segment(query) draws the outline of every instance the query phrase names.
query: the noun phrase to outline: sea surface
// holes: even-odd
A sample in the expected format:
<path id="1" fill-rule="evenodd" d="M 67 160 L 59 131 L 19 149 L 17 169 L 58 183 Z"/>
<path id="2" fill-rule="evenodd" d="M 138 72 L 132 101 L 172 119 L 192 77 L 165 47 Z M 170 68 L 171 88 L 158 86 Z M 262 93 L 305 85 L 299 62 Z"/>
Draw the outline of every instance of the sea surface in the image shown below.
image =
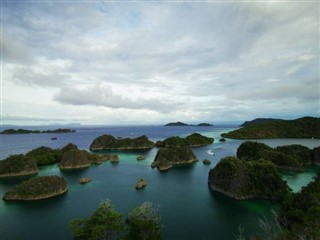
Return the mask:
<path id="1" fill-rule="evenodd" d="M 228 139 L 224 142 L 219 142 L 221 133 L 233 130 L 238 126 L 226 125 L 219 125 L 211 127 L 182 127 L 142 126 L 76 127 L 76 133 L 46 134 L 0 135 L 0 160 L 12 154 L 24 153 L 41 146 L 60 148 L 69 143 L 74 143 L 81 149 L 88 150 L 93 139 L 104 134 L 111 134 L 117 137 L 137 137 L 145 134 L 153 141 L 162 140 L 170 136 L 184 136 L 196 132 L 215 138 L 215 142 L 210 145 L 193 149 L 200 161 L 192 165 L 173 168 L 165 172 L 160 172 L 150 166 L 157 152 L 157 148 L 147 151 L 111 151 L 118 154 L 120 158 L 120 164 L 112 164 L 108 162 L 82 170 L 62 172 L 56 164 L 40 168 L 39 176 L 56 175 L 65 177 L 69 185 L 69 190 L 66 194 L 52 199 L 30 202 L 6 202 L 0 199 L 0 240 L 35 239 L 58 240 L 73 239 L 68 225 L 72 219 L 89 217 L 103 200 L 110 199 L 117 210 L 124 215 L 132 208 L 146 201 L 150 201 L 159 207 L 159 211 L 164 229 L 164 239 L 169 240 L 183 239 L 188 240 L 221 240 L 236 239 L 237 230 L 240 225 L 243 229 L 246 236 L 260 231 L 258 224 L 259 219 L 265 218 L 272 221 L 273 217 L 272 211 L 278 208 L 277 204 L 266 201 L 237 201 L 210 190 L 207 182 L 209 170 L 215 166 L 222 157 L 236 154 L 237 147 L 244 141 Z M 315 166 L 306 167 L 305 173 L 282 172 L 283 177 L 295 192 L 299 191 L 301 187 L 307 185 L 320 168 Z M 313 148 L 320 145 L 320 141 L 315 139 L 274 139 L 272 140 L 258 140 L 273 147 L 288 144 L 300 144 Z M 0 180 L 0 193 L 1 197 L 12 187 L 23 180 Z M 147 187 L 139 191 L 135 190 L 134 185 L 141 177 L 147 181 Z M 84 185 L 79 185 L 79 180 L 82 176 L 91 177 L 93 181 Z M 21 127 L 19 128 L 47 130 L 54 127 Z M 201 161 L 207 159 L 212 161 L 212 165 L 204 165 Z M 146 160 L 140 161 L 135 160 L 140 155 L 146 156 Z M 57 140 L 50 139 L 57 136 Z"/>

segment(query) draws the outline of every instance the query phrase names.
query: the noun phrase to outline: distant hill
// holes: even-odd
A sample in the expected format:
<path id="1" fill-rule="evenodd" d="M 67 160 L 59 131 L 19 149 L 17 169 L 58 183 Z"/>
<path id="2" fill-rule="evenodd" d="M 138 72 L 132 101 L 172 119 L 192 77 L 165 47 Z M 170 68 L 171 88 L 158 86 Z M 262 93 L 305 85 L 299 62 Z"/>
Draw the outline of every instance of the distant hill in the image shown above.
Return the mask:
<path id="1" fill-rule="evenodd" d="M 299 119 L 291 120 L 284 120 L 268 121 L 264 123 L 256 124 L 252 124 L 230 132 L 222 134 L 222 137 L 226 138 L 241 139 L 258 139 L 281 138 L 320 138 L 320 118 L 308 117 L 304 117 Z"/>
<path id="2" fill-rule="evenodd" d="M 18 129 L 7 129 L 1 132 L 0 133 L 1 134 L 27 134 L 34 133 L 32 134 L 49 133 L 72 133 L 77 131 L 70 129 L 63 129 L 59 128 L 61 129 L 51 130 L 46 130 L 42 131 L 38 130 L 34 130 Z"/>
<path id="3" fill-rule="evenodd" d="M 173 122 L 169 123 L 164 125 L 165 126 L 190 126 L 188 124 L 180 122 Z"/>
<path id="4" fill-rule="evenodd" d="M 256 119 L 255 119 L 251 121 L 246 121 L 242 124 L 239 126 L 244 127 L 251 125 L 260 124 L 271 122 L 278 121 L 282 121 L 282 119 L 265 118 L 258 118 Z"/>
<path id="5" fill-rule="evenodd" d="M 166 126 L 213 126 L 212 124 L 206 123 L 201 123 L 196 125 L 183 123 L 184 122 L 177 121 L 179 122 L 173 122 L 163 125 Z"/>

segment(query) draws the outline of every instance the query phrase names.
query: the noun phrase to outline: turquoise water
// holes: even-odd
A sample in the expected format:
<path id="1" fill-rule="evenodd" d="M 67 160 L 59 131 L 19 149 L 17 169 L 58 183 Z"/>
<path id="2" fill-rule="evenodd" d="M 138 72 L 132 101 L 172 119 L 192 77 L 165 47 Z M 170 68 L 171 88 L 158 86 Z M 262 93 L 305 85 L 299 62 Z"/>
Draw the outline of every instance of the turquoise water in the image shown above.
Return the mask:
<path id="1" fill-rule="evenodd" d="M 130 132 L 137 134 L 145 134 L 155 141 L 171 135 L 185 135 L 195 131 L 217 138 L 215 143 L 211 145 L 193 149 L 200 161 L 207 158 L 213 162 L 210 166 L 204 165 L 200 162 L 187 166 L 171 169 L 166 172 L 160 172 L 150 166 L 158 149 L 143 151 L 118 152 L 120 159 L 120 164 L 112 164 L 108 162 L 84 170 L 63 172 L 55 165 L 48 166 L 41 168 L 39 175 L 58 175 L 63 176 L 68 180 L 69 190 L 66 194 L 52 199 L 33 202 L 0 202 L 0 239 L 72 239 L 68 224 L 73 218 L 89 217 L 103 199 L 111 199 L 117 210 L 124 214 L 137 205 L 145 201 L 150 201 L 159 206 L 163 225 L 165 239 L 193 239 L 234 239 L 239 225 L 243 227 L 247 236 L 258 231 L 258 219 L 265 217 L 272 219 L 271 209 L 277 209 L 277 204 L 265 201 L 237 201 L 210 190 L 207 183 L 208 171 L 217 164 L 221 157 L 235 154 L 237 148 L 243 141 L 229 140 L 223 144 L 217 141 L 221 132 L 230 131 L 231 127 L 195 128 L 191 128 L 129 127 L 127 128 L 96 128 L 79 129 L 76 134 L 58 135 L 58 141 L 50 141 L 46 135 L 23 135 L 23 141 L 18 141 L 20 136 L 3 136 L 2 141 L 6 147 L 1 149 L 1 153 L 6 156 L 17 151 L 26 152 L 35 147 L 42 145 L 60 147 L 69 142 L 77 144 L 80 148 L 87 149 L 94 137 L 106 133 L 110 133 L 116 136 L 125 136 Z M 303 185 L 307 184 L 309 180 L 315 173 L 315 168 L 310 167 L 305 173 L 292 176 L 292 173 L 283 173 L 291 187 L 297 190 Z M 1 180 L 1 197 L 8 189 L 22 180 Z M 146 188 L 140 191 L 134 190 L 134 185 L 140 178 L 144 178 L 148 184 Z M 83 176 L 91 177 L 93 181 L 85 185 L 81 185 L 77 182 Z M 307 140 L 295 140 L 310 147 L 320 145 L 319 142 L 311 142 Z M 135 160 L 138 155 L 145 155 L 147 160 L 141 161 Z M 270 142 L 276 144 L 283 144 L 285 140 L 279 142 Z M 208 155 L 209 150 L 213 151 L 215 155 Z"/>

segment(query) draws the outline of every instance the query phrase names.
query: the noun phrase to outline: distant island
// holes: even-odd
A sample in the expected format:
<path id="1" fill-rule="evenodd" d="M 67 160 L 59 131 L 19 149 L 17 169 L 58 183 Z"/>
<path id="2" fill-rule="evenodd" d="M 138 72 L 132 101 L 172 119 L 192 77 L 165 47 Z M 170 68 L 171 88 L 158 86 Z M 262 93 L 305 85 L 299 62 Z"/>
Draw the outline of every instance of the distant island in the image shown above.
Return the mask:
<path id="1" fill-rule="evenodd" d="M 182 138 L 177 136 L 170 137 L 162 141 L 157 141 L 156 143 L 156 147 L 179 147 L 183 146 L 196 147 L 208 145 L 213 143 L 214 141 L 214 139 L 209 137 L 204 136 L 198 133 L 194 133 L 190 135 L 189 134 L 186 138 Z"/>
<path id="2" fill-rule="evenodd" d="M 255 199 L 280 201 L 290 192 L 288 186 L 278 173 L 276 166 L 269 161 L 264 160 L 250 161 L 244 161 L 237 158 L 229 156 L 222 159 L 219 162 L 214 168 L 210 170 L 208 178 L 208 183 L 211 189 L 238 200 Z"/>
<path id="3" fill-rule="evenodd" d="M 213 126 L 212 124 L 206 123 L 201 123 L 196 125 L 183 123 L 184 122 L 172 122 L 164 125 L 165 126 L 207 126 L 205 127 L 209 126 Z"/>
<path id="4" fill-rule="evenodd" d="M 34 130 L 18 129 L 7 129 L 1 132 L 0 133 L 1 134 L 33 134 L 50 133 L 72 133 L 77 131 L 70 129 L 63 129 L 59 128 L 61 129 L 51 130 L 46 130 L 42 131 L 38 130 Z"/>
<path id="5" fill-rule="evenodd" d="M 188 164 L 191 163 L 199 161 L 189 146 L 185 146 L 183 147 L 174 147 L 168 148 L 164 147 L 159 149 L 155 158 L 151 165 L 152 169 L 153 168 L 157 167 L 161 171 L 170 169 L 171 168 L 178 165 Z"/>
<path id="6" fill-rule="evenodd" d="M 3 200 L 36 200 L 45 199 L 60 195 L 68 191 L 68 186 L 66 181 L 63 177 L 55 176 L 41 176 L 43 177 L 38 177 L 30 179 L 21 183 L 21 184 L 17 185 L 7 192 L 5 194 L 3 197 Z"/>
<path id="7" fill-rule="evenodd" d="M 246 124 L 246 126 L 228 133 L 223 133 L 221 136 L 225 138 L 240 139 L 259 139 L 282 138 L 320 138 L 320 118 L 309 117 L 306 117 L 293 120 L 271 120 L 264 123 L 254 124 Z"/>
<path id="8" fill-rule="evenodd" d="M 152 148 L 156 145 L 151 141 L 144 135 L 136 138 L 130 139 L 132 138 L 126 138 L 116 139 L 114 136 L 110 135 L 103 135 L 94 139 L 90 146 L 90 150 L 110 150 L 114 149 L 123 150 L 133 150 L 146 149 L 150 149 Z"/>

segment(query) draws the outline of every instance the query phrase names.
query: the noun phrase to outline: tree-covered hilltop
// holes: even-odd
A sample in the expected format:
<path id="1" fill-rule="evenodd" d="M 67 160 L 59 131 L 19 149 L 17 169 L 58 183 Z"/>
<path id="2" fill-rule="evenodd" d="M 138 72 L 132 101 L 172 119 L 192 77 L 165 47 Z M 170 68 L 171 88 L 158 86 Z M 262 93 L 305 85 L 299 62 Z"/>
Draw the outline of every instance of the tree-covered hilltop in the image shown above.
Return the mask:
<path id="1" fill-rule="evenodd" d="M 192 163 L 198 161 L 197 157 L 196 157 L 191 148 L 187 146 L 182 146 L 184 147 L 161 148 L 159 149 L 153 162 L 151 166 L 153 168 L 157 167 L 160 170 L 166 170 L 172 167 L 183 164 L 187 164 Z"/>
<path id="2" fill-rule="evenodd" d="M 51 164 L 60 162 L 62 157 L 62 151 L 59 149 L 52 149 L 48 147 L 41 146 L 41 147 L 34 149 L 28 152 L 26 155 L 27 156 L 36 160 L 38 166 Z"/>
<path id="3" fill-rule="evenodd" d="M 156 147 L 180 147 L 184 146 L 195 147 L 203 146 L 211 144 L 214 142 L 214 139 L 209 137 L 204 136 L 198 133 L 193 133 L 185 138 L 181 138 L 177 136 L 170 137 L 162 141 L 157 141 L 156 143 Z"/>
<path id="4" fill-rule="evenodd" d="M 146 202 L 132 209 L 127 215 L 125 221 L 122 220 L 122 214 L 116 211 L 110 201 L 103 201 L 90 218 L 83 219 L 75 219 L 70 222 L 70 227 L 74 240 L 103 239 L 114 240 L 118 239 L 131 240 L 159 240 L 163 239 L 162 232 L 162 228 L 158 214 L 158 209 L 153 206 L 153 204 Z"/>
<path id="5" fill-rule="evenodd" d="M 3 197 L 3 200 L 37 200 L 49 198 L 65 193 L 69 189 L 66 181 L 63 177 L 55 176 L 44 176 L 42 177 L 38 177 L 30 179 L 21 183 L 21 184 L 17 185 L 7 192 L 5 194 Z"/>
<path id="6" fill-rule="evenodd" d="M 278 219 L 280 223 L 284 228 L 281 234 L 279 239 L 290 239 L 294 240 L 307 239 L 320 239 L 320 171 L 317 176 L 306 186 L 302 188 L 299 192 L 294 194 L 288 195 L 283 203 L 282 203 Z"/>
<path id="7" fill-rule="evenodd" d="M 278 121 L 284 121 L 281 119 L 265 118 L 258 118 L 250 121 L 246 121 L 242 124 L 239 126 L 244 127 L 251 125 L 261 124 L 266 123 Z"/>
<path id="8" fill-rule="evenodd" d="M 12 155 L 5 159 L 0 161 L 0 177 L 10 177 L 25 176 L 32 175 L 38 173 L 38 167 L 36 161 L 32 158 L 28 156 L 22 155 L 24 154 L 20 154 L 18 155 Z"/>
<path id="9" fill-rule="evenodd" d="M 63 129 L 59 128 L 61 129 L 51 130 L 42 130 L 44 131 L 36 130 L 18 129 L 7 129 L 1 132 L 0 133 L 1 134 L 29 134 L 33 133 L 33 134 L 50 133 L 67 133 L 76 132 L 75 130 L 69 129 Z"/>
<path id="10" fill-rule="evenodd" d="M 106 150 L 111 149 L 130 150 L 149 149 L 154 147 L 154 143 L 151 141 L 144 135 L 133 139 L 127 138 L 116 139 L 114 136 L 110 135 L 103 135 L 94 139 L 90 146 L 90 150 Z"/>
<path id="11" fill-rule="evenodd" d="M 237 158 L 248 161 L 263 159 L 268 160 L 274 163 L 279 168 L 297 171 L 303 171 L 303 166 L 309 164 L 315 163 L 316 159 L 313 157 L 315 150 L 310 149 L 304 146 L 296 144 L 276 147 L 277 148 L 272 148 L 265 144 L 257 142 L 246 141 L 239 146 L 237 150 Z"/>
<path id="12" fill-rule="evenodd" d="M 222 193 L 228 196 L 239 200 L 250 199 L 262 199 L 279 201 L 289 192 L 289 188 L 285 181 L 281 177 L 278 173 L 277 168 L 269 161 L 262 160 L 254 161 L 244 161 L 234 157 L 225 157 L 209 172 L 208 183 L 212 190 Z"/>
<path id="13" fill-rule="evenodd" d="M 170 122 L 172 123 L 168 123 L 163 126 L 190 126 L 188 124 L 181 122 Z"/>
<path id="14" fill-rule="evenodd" d="M 226 133 L 222 134 L 222 137 L 226 138 L 241 139 L 257 139 L 280 138 L 320 138 L 320 118 L 308 117 L 298 119 L 294 120 L 280 120 L 262 123 L 260 124 L 250 124 L 242 128 Z"/>

